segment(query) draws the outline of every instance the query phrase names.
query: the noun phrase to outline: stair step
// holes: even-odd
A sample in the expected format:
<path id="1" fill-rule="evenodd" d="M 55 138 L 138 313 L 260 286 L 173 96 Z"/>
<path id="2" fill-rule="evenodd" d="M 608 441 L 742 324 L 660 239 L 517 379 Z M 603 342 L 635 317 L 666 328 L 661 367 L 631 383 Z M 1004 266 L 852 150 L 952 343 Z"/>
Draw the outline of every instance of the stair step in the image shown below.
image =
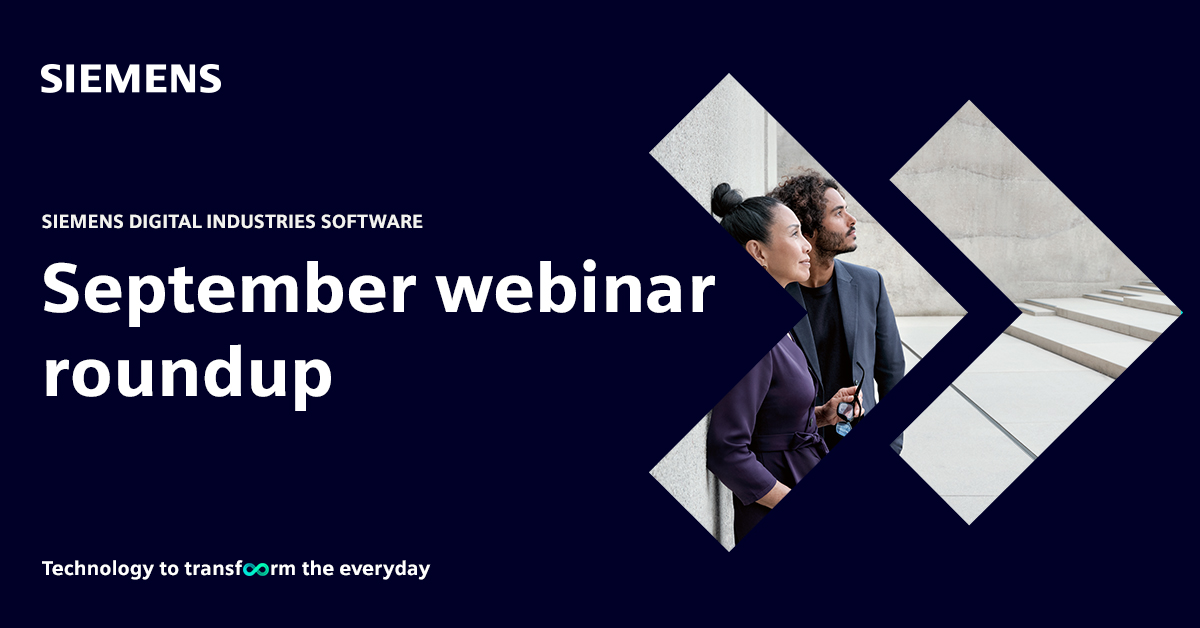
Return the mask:
<path id="1" fill-rule="evenodd" d="M 1159 312 L 1173 316 L 1178 316 L 1181 310 L 1166 296 L 1144 294 L 1134 297 L 1126 297 L 1123 301 L 1123 305 L 1155 312 Z"/>
<path id="2" fill-rule="evenodd" d="M 1139 281 L 1138 284 L 1141 285 L 1153 287 L 1157 287 L 1155 286 L 1157 285 L 1150 281 Z"/>
<path id="3" fill-rule="evenodd" d="M 1053 309 L 1058 316 L 1116 332 L 1151 341 L 1155 340 L 1177 317 L 1162 313 L 1156 312 L 1083 298 L 1039 298 L 1027 300 L 1032 304 Z"/>
<path id="4" fill-rule="evenodd" d="M 1164 293 L 1156 287 L 1143 285 L 1123 285 L 1122 289 L 1147 293 L 1162 296 Z"/>
<path id="5" fill-rule="evenodd" d="M 1009 335 L 1061 356 L 1083 366 L 1113 378 L 1119 377 L 1124 371 L 1152 342 L 1061 317 L 1036 317 L 1022 314 L 1005 332 Z"/>
<path id="6" fill-rule="evenodd" d="M 1102 294 L 1091 293 L 1083 295 L 1085 298 L 1103 302 L 1118 304 L 1124 304 L 1125 297 L 1111 294 Z"/>
<path id="7" fill-rule="evenodd" d="M 1108 294 L 1120 296 L 1124 297 L 1135 296 L 1139 296 L 1146 295 L 1147 293 L 1136 291 L 1125 290 L 1117 289 L 1105 289 L 1101 292 Z"/>
<path id="8" fill-rule="evenodd" d="M 1023 313 L 1034 316 L 1055 316 L 1055 312 L 1053 310 L 1028 303 L 1016 303 L 1017 306 Z"/>

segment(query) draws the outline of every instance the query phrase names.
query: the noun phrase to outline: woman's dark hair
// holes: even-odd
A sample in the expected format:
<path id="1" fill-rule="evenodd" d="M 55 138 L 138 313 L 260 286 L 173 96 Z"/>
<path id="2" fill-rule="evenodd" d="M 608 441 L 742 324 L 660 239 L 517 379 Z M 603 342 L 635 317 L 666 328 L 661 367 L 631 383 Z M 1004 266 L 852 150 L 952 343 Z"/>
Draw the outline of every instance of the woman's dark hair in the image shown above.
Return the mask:
<path id="1" fill-rule="evenodd" d="M 744 247 L 749 240 L 756 240 L 769 245 L 770 236 L 769 229 L 773 219 L 773 207 L 782 204 L 777 199 L 763 196 L 743 199 L 739 192 L 726 183 L 722 183 L 712 191 L 711 208 L 714 215 L 721 218 L 721 225 Z"/>
<path id="2" fill-rule="evenodd" d="M 778 199 L 800 219 L 804 233 L 811 236 L 820 227 L 826 204 L 824 196 L 827 189 L 839 190 L 838 184 L 831 178 L 811 169 L 800 169 L 795 175 L 787 177 L 771 192 L 771 196 Z"/>

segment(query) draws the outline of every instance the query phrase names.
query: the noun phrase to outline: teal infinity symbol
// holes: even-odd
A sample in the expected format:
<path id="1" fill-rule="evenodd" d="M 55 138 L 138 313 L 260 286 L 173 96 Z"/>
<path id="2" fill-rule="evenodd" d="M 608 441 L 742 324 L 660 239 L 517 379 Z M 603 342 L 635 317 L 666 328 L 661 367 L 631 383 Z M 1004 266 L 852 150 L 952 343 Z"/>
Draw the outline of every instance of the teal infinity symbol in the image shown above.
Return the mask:
<path id="1" fill-rule="evenodd" d="M 257 575 L 266 576 L 270 574 L 270 566 L 266 563 L 261 563 L 256 565 L 252 563 L 245 563 L 242 568 L 244 575 L 249 576 Z"/>

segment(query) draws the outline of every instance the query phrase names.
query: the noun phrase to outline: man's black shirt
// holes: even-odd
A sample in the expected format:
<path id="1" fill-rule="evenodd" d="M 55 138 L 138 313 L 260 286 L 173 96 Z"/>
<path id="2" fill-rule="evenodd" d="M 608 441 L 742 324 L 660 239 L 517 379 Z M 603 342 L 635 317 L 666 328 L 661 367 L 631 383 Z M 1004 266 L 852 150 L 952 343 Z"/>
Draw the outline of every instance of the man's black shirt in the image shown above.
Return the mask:
<path id="1" fill-rule="evenodd" d="M 825 285 L 817 288 L 800 287 L 814 334 L 820 367 L 823 390 L 819 392 L 818 405 L 823 404 L 840 389 L 853 385 L 853 366 L 845 336 L 835 273 Z M 831 449 L 842 437 L 831 427 L 821 429 L 822 438 Z"/>

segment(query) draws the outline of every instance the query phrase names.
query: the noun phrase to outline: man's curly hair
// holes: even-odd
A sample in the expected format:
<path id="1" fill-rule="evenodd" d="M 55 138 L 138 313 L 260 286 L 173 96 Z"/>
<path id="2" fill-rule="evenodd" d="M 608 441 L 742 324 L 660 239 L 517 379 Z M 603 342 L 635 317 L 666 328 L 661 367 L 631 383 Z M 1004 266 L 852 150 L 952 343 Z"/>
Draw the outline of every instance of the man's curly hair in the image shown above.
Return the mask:
<path id="1" fill-rule="evenodd" d="M 797 173 L 786 178 L 770 192 L 769 196 L 777 199 L 794 212 L 801 222 L 804 235 L 812 236 L 821 223 L 825 209 L 825 191 L 830 188 L 840 191 L 838 184 L 831 178 L 811 169 L 800 169 Z"/>

